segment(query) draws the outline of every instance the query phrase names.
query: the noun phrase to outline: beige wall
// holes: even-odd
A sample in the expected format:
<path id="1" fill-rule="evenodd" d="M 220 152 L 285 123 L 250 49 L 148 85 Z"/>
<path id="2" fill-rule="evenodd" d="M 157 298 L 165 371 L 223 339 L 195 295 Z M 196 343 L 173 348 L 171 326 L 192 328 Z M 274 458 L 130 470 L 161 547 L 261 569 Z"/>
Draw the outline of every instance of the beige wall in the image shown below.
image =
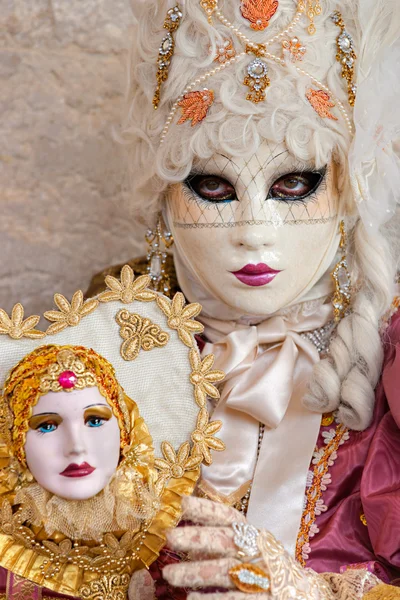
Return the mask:
<path id="1" fill-rule="evenodd" d="M 131 18 L 128 0 L 0 0 L 0 306 L 9 311 L 15 302 L 21 301 L 30 313 L 52 308 L 52 295 L 57 291 L 69 296 L 80 287 L 85 290 L 92 273 L 110 264 L 131 258 L 139 252 L 136 240 L 142 235 L 129 212 L 129 198 L 120 150 L 111 137 L 111 126 L 118 123 L 122 108 L 125 54 L 129 42 Z"/>

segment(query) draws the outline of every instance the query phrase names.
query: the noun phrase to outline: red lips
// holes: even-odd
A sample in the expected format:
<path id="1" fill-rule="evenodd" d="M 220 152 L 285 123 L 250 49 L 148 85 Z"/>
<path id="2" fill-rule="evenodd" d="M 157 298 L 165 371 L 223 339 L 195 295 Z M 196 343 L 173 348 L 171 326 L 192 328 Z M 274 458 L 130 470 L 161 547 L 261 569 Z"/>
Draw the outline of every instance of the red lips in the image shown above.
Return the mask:
<path id="1" fill-rule="evenodd" d="M 273 269 L 267 265 L 263 263 L 257 264 L 248 264 L 240 270 L 232 273 L 237 279 L 246 285 L 256 287 L 265 285 L 271 282 L 281 271 Z"/>
<path id="2" fill-rule="evenodd" d="M 60 475 L 71 478 L 78 477 L 84 477 L 90 475 L 96 469 L 87 463 L 85 462 L 80 465 L 74 464 L 76 463 L 71 463 L 64 471 L 60 473 Z"/>

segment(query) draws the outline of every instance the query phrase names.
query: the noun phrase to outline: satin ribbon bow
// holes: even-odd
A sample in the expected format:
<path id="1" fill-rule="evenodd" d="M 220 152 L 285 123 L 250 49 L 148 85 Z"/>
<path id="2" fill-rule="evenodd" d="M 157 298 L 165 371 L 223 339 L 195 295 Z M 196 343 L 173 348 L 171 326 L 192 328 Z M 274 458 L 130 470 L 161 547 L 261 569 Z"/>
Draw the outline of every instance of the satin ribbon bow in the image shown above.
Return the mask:
<path id="1" fill-rule="evenodd" d="M 212 416 L 223 422 L 220 436 L 226 444 L 226 451 L 214 457 L 212 465 L 203 471 L 203 480 L 223 499 L 233 498 L 238 488 L 241 493 L 253 479 L 252 490 L 247 514 L 249 521 L 257 527 L 268 529 L 293 553 L 302 513 L 307 474 L 320 427 L 321 415 L 310 412 L 301 404 L 314 365 L 319 359 L 318 351 L 310 341 L 301 337 L 300 333 L 322 327 L 329 319 L 332 308 L 328 305 L 322 305 L 310 316 L 302 317 L 300 322 L 292 322 L 284 316 L 273 317 L 256 326 L 237 325 L 225 338 L 230 323 L 203 318 L 207 333 L 213 339 L 223 338 L 212 344 L 205 344 L 204 354 L 214 353 L 216 367 L 227 374 L 221 393 L 221 398 Z M 266 425 L 263 440 L 259 443 L 259 423 Z"/>

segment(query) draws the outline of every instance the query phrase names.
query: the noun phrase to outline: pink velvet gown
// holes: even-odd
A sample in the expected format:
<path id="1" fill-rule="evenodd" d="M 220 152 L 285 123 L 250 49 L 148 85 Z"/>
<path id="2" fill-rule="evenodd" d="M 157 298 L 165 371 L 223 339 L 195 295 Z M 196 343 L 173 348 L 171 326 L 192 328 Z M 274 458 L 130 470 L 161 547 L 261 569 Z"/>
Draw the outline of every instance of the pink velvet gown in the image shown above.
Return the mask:
<path id="1" fill-rule="evenodd" d="M 310 468 L 306 492 L 306 506 L 298 539 L 296 557 L 302 564 L 319 572 L 342 572 L 347 569 L 363 567 L 374 573 L 386 583 L 400 584 L 400 312 L 394 316 L 385 336 L 385 358 L 381 379 L 376 390 L 376 401 L 373 421 L 370 427 L 362 432 L 348 431 L 335 422 L 324 421 Z M 180 559 L 165 548 L 157 562 L 152 565 L 151 572 L 156 583 L 156 596 L 158 600 L 185 600 L 187 591 L 169 587 L 162 577 L 162 567 Z M 5 569 L 0 569 L 0 589 L 5 592 L 7 576 Z M 43 597 L 68 598 L 43 589 Z"/>

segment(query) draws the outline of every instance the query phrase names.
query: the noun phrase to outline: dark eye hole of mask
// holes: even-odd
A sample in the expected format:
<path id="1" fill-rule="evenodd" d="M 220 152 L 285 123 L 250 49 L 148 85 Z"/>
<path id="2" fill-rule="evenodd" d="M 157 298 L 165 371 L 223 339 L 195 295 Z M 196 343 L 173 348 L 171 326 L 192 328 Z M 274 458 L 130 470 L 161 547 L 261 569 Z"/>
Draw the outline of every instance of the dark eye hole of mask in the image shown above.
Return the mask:
<path id="1" fill-rule="evenodd" d="M 282 201 L 301 200 L 305 199 L 316 191 L 324 179 L 326 168 L 321 171 L 312 171 L 290 172 L 281 176 L 274 181 L 268 193 L 267 199 L 276 199 Z M 234 186 L 227 180 L 217 175 L 209 174 L 202 175 L 198 174 L 192 174 L 185 180 L 184 185 L 199 198 L 211 204 L 226 203 L 238 200 Z"/>

